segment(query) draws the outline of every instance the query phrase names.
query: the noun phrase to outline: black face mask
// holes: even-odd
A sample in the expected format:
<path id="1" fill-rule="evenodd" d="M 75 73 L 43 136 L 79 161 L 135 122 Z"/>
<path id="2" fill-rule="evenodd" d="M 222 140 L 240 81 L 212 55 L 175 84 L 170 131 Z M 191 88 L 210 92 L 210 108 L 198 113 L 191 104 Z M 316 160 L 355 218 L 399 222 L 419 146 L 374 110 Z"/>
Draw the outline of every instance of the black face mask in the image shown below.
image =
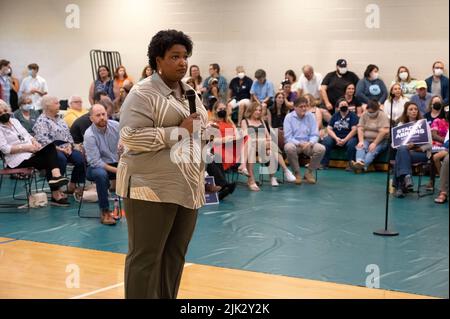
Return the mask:
<path id="1" fill-rule="evenodd" d="M 437 102 L 438 103 L 434 103 L 432 106 L 434 110 L 440 110 L 442 106 L 441 103 Z"/>
<path id="2" fill-rule="evenodd" d="M 6 123 L 8 122 L 10 118 L 10 114 L 9 113 L 5 113 L 1 115 L 0 116 L 0 122 L 2 123 Z"/>
<path id="3" fill-rule="evenodd" d="M 346 113 L 348 110 L 348 106 L 341 106 L 340 109 L 341 112 Z"/>
<path id="4" fill-rule="evenodd" d="M 226 118 L 227 113 L 226 110 L 221 110 L 217 112 L 218 117 L 221 118 Z"/>

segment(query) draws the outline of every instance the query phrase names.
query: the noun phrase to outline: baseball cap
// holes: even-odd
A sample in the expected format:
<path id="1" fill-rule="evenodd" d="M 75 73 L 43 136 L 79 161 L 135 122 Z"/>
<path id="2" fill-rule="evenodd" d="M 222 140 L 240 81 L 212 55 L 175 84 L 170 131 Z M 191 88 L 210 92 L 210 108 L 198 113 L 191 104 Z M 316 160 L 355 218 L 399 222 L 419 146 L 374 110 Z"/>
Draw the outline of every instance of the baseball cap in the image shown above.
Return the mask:
<path id="1" fill-rule="evenodd" d="M 209 79 L 208 84 L 210 85 L 214 83 L 215 82 L 217 82 L 218 84 L 218 82 L 217 78 L 213 78 L 213 77 Z"/>
<path id="2" fill-rule="evenodd" d="M 427 83 L 425 81 L 421 80 L 422 81 L 417 81 L 416 84 L 416 89 L 424 88 L 427 89 Z"/>
<path id="3" fill-rule="evenodd" d="M 347 61 L 344 59 L 341 59 L 337 60 L 337 61 L 336 65 L 340 67 L 344 67 L 343 68 L 347 67 Z"/>

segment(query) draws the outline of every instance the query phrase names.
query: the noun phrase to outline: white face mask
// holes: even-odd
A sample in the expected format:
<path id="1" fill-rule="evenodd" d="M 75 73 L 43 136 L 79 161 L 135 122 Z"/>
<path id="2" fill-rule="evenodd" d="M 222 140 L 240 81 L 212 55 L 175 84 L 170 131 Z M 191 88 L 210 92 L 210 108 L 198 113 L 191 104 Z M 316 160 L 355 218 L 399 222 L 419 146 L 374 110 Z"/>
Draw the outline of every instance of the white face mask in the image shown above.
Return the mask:
<path id="1" fill-rule="evenodd" d="M 436 68 L 435 70 L 434 68 L 434 75 L 437 76 L 438 76 L 438 77 L 443 75 L 443 69 Z"/>
<path id="2" fill-rule="evenodd" d="M 403 72 L 399 73 L 399 78 L 403 81 L 405 81 L 408 77 L 409 76 L 408 72 Z"/>
<path id="3" fill-rule="evenodd" d="M 236 75 L 241 79 L 243 79 L 245 77 L 245 73 L 244 72 L 240 72 Z"/>
<path id="4" fill-rule="evenodd" d="M 21 106 L 22 110 L 27 111 L 31 111 L 29 110 L 33 109 L 33 105 L 31 104 L 26 104 Z"/>
<path id="5" fill-rule="evenodd" d="M 338 70 L 340 74 L 346 74 L 347 72 L 347 68 L 338 67 Z"/>
<path id="6" fill-rule="evenodd" d="M 29 70 L 28 73 L 31 77 L 33 74 L 33 70 Z"/>
<path id="7" fill-rule="evenodd" d="M 371 118 L 376 118 L 378 115 L 378 111 L 374 112 L 367 112 L 368 116 Z"/>
<path id="8" fill-rule="evenodd" d="M 376 72 L 371 74 L 371 79 L 373 80 L 377 80 L 379 76 L 380 75 Z"/>

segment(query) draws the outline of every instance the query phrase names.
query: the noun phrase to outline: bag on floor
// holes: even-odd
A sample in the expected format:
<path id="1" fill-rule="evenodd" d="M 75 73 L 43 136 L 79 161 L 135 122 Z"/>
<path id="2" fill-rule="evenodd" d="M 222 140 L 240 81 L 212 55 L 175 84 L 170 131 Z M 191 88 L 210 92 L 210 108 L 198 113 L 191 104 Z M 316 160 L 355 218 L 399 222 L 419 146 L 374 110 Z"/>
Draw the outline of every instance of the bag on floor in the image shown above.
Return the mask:
<path id="1" fill-rule="evenodd" d="M 47 194 L 44 192 L 38 192 L 40 193 L 31 194 L 29 197 L 29 202 L 30 208 L 38 208 L 47 206 L 48 202 Z"/>

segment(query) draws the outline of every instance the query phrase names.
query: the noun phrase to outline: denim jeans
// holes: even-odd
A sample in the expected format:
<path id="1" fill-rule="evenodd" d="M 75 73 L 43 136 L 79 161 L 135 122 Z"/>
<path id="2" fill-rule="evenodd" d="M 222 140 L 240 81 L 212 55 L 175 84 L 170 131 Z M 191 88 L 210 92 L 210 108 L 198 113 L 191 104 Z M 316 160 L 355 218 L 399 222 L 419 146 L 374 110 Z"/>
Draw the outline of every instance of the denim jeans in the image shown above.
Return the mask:
<path id="1" fill-rule="evenodd" d="M 95 182 L 96 186 L 97 193 L 99 201 L 99 207 L 101 211 L 105 210 L 109 210 L 108 191 L 110 184 L 110 180 L 115 180 L 116 178 L 115 174 L 109 172 L 103 168 L 98 168 L 100 167 L 94 168 L 89 166 L 87 170 L 87 180 Z"/>
<path id="2" fill-rule="evenodd" d="M 370 142 L 366 140 L 364 140 L 364 144 L 363 148 L 356 148 L 356 161 L 360 161 L 364 162 L 366 170 L 378 155 L 386 150 L 388 146 L 388 142 L 387 140 L 383 140 L 382 142 L 378 144 L 373 152 L 368 152 L 369 146 L 372 142 Z"/>
<path id="3" fill-rule="evenodd" d="M 421 152 L 413 151 L 409 150 L 407 146 L 400 146 L 397 150 L 395 160 L 393 186 L 397 188 L 399 185 L 403 183 L 403 177 L 407 175 L 412 175 L 412 164 L 419 163 L 426 163 L 428 159 L 426 152 Z"/>
<path id="4" fill-rule="evenodd" d="M 72 173 L 70 182 L 78 184 L 85 182 L 85 165 L 83 155 L 78 150 L 73 150 L 70 156 L 66 156 L 62 151 L 57 151 L 57 159 L 60 170 L 62 175 L 65 175 L 66 171 L 67 163 L 72 163 L 74 166 Z"/>
<path id="5" fill-rule="evenodd" d="M 330 136 L 326 136 L 322 142 L 322 144 L 326 147 L 326 151 L 324 156 L 321 162 L 322 165 L 327 166 L 328 166 L 332 149 L 336 147 L 336 141 L 332 138 Z M 354 160 L 356 150 L 355 148 L 358 143 L 358 141 L 356 137 L 352 137 L 344 146 L 337 146 L 337 147 L 346 149 L 347 157 L 347 159 L 350 163 L 350 161 Z"/>

